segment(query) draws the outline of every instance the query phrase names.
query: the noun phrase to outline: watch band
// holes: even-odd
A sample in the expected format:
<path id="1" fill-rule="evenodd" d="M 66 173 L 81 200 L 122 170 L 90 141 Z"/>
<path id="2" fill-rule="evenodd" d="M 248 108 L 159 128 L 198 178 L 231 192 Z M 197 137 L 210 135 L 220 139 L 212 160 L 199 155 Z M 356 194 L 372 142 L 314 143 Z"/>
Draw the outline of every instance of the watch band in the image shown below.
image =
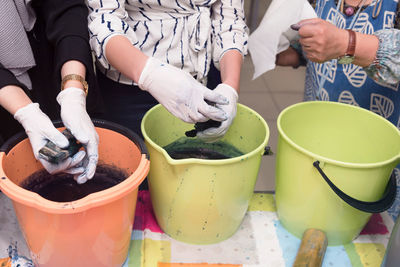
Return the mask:
<path id="1" fill-rule="evenodd" d="M 356 44 L 356 34 L 353 30 L 347 29 L 347 30 L 349 34 L 349 40 L 347 50 L 345 55 L 348 56 L 354 56 L 355 52 Z"/>
<path id="2" fill-rule="evenodd" d="M 70 80 L 75 80 L 80 82 L 83 86 L 83 90 L 87 96 L 88 92 L 88 85 L 84 78 L 81 76 L 77 74 L 69 74 L 65 76 L 64 76 L 61 82 L 61 91 L 64 90 L 65 83 Z"/>

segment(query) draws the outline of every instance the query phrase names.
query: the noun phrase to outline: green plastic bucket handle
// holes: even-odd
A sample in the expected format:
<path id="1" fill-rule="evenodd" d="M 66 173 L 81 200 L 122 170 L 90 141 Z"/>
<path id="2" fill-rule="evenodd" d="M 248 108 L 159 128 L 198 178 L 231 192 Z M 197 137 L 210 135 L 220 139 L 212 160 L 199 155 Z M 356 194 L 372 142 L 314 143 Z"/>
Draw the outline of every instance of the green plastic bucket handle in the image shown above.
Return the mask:
<path id="1" fill-rule="evenodd" d="M 323 171 L 319 165 L 321 163 L 318 161 L 314 161 L 313 165 L 318 171 L 327 183 L 336 194 L 344 201 L 351 206 L 359 210 L 370 213 L 379 213 L 384 211 L 390 208 L 394 201 L 396 197 L 396 179 L 395 174 L 393 171 L 382 198 L 375 202 L 367 202 L 358 200 L 353 198 L 345 193 L 333 184 L 332 182 Z"/>

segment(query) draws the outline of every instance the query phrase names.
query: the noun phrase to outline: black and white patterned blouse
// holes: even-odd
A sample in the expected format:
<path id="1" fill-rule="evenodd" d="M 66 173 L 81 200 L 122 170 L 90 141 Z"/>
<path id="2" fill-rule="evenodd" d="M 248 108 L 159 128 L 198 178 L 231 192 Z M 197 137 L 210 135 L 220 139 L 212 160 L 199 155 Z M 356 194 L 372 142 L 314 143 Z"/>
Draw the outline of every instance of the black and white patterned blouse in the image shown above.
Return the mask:
<path id="1" fill-rule="evenodd" d="M 212 60 L 218 68 L 219 61 L 225 52 L 231 49 L 236 49 L 244 56 L 247 52 L 248 29 L 245 23 L 245 18 L 243 6 L 244 0 L 118 0 L 87 0 L 89 11 L 89 20 L 90 43 L 97 59 L 97 65 L 103 73 L 113 80 L 126 84 L 133 84 L 132 80 L 126 77 L 109 64 L 105 55 L 106 44 L 110 37 L 117 35 L 122 35 L 128 38 L 132 44 L 148 56 L 152 56 L 186 71 L 197 77 L 198 80 L 204 83 Z"/>

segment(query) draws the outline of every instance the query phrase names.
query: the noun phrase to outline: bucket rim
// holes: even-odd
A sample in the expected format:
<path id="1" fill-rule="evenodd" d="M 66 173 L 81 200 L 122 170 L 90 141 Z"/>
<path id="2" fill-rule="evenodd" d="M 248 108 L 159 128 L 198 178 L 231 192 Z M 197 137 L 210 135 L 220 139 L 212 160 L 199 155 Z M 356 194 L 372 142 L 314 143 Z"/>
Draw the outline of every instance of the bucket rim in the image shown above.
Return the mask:
<path id="1" fill-rule="evenodd" d="M 314 160 L 318 160 L 322 162 L 327 163 L 338 166 L 352 168 L 375 168 L 385 166 L 394 162 L 400 159 L 400 152 L 396 155 L 389 159 L 383 161 L 372 163 L 354 163 L 341 161 L 322 156 L 312 152 L 298 145 L 289 138 L 285 133 L 282 128 L 281 123 L 282 118 L 286 113 L 295 108 L 299 106 L 306 105 L 312 105 L 317 104 L 344 106 L 343 107 L 354 109 L 360 112 L 367 113 L 372 116 L 374 116 L 385 123 L 391 128 L 397 132 L 400 138 L 400 132 L 391 122 L 375 113 L 364 108 L 343 103 L 330 101 L 306 101 L 291 105 L 285 108 L 279 115 L 277 121 L 277 126 L 279 135 L 287 142 L 292 146 L 302 153 L 307 155 Z"/>
<path id="2" fill-rule="evenodd" d="M 17 185 L 7 177 L 1 165 L 0 167 L 0 188 L 4 194 L 14 201 L 27 206 L 32 207 L 47 213 L 60 214 L 73 214 L 81 212 L 103 205 L 113 202 L 118 198 L 122 198 L 129 193 L 138 188 L 141 183 L 146 177 L 149 171 L 150 163 L 148 153 L 143 141 L 138 135 L 129 129 L 118 124 L 103 120 L 93 118 L 93 122 L 97 128 L 102 128 L 114 131 L 126 137 L 135 143 L 141 152 L 141 159 L 138 166 L 134 172 L 123 181 L 107 189 L 90 194 L 78 200 L 66 202 L 58 202 L 49 200 L 36 193 L 25 189 Z M 8 151 L 17 144 L 27 139 L 25 133 L 19 133 L 3 146 L 0 152 L 0 164 L 2 164 L 5 157 Z M 58 121 L 54 124 L 59 125 Z M 12 144 L 12 147 L 7 147 Z"/>
<path id="3" fill-rule="evenodd" d="M 156 105 L 146 112 L 142 120 L 141 124 L 141 128 L 142 134 L 146 142 L 147 142 L 154 148 L 163 155 L 169 164 L 174 165 L 194 164 L 203 165 L 217 165 L 235 163 L 245 159 L 250 158 L 259 153 L 262 155 L 267 144 L 270 136 L 270 131 L 268 125 L 262 116 L 254 110 L 240 103 L 237 103 L 238 107 L 242 108 L 246 110 L 255 114 L 265 128 L 266 132 L 265 136 L 261 144 L 256 148 L 249 152 L 242 155 L 242 156 L 226 159 L 217 159 L 219 160 L 211 159 L 200 159 L 196 158 L 180 159 L 173 159 L 167 152 L 167 151 L 153 141 L 147 134 L 145 130 L 145 124 L 147 120 L 151 113 L 158 109 L 163 108 L 161 104 Z"/>

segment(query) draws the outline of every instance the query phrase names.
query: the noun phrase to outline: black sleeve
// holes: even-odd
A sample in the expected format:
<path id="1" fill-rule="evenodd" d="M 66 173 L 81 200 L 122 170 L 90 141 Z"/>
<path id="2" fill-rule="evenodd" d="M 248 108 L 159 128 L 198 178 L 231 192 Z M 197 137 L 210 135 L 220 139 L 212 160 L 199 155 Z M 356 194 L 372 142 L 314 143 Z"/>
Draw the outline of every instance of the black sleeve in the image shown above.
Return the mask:
<path id="1" fill-rule="evenodd" d="M 2 127 L 0 127 L 0 146 L 7 140 L 17 133 L 23 130 L 22 126 L 15 120 L 11 114 L 0 105 L 0 122 L 2 123 Z M 26 91 L 26 87 L 16 79 L 12 72 L 7 69 L 0 63 L 0 91 L 4 87 L 8 85 L 14 85 L 18 86 L 22 88 Z M 7 101 L 12 101 L 11 99 L 7 99 Z"/>
<path id="2" fill-rule="evenodd" d="M 103 102 L 97 81 L 94 69 L 93 60 L 89 43 L 88 22 L 87 23 L 88 9 L 84 0 L 42 0 L 40 6 L 40 12 L 44 20 L 46 38 L 49 43 L 54 49 L 54 68 L 56 81 L 61 82 L 61 68 L 66 61 L 73 60 L 79 61 L 86 66 L 86 80 L 89 86 L 89 93 L 86 99 L 87 105 L 87 109 L 90 115 L 102 114 L 103 110 Z M 58 94 L 59 88 L 58 86 L 56 90 Z"/>
<path id="3" fill-rule="evenodd" d="M 87 21 L 88 11 L 84 0 L 43 0 L 41 7 L 41 11 L 45 20 L 46 28 L 46 36 L 55 49 L 55 70 L 61 81 L 61 68 L 64 63 L 70 60 L 76 60 L 85 65 L 87 71 L 87 75 L 93 75 L 93 66 L 89 42 L 88 25 Z"/>
<path id="4" fill-rule="evenodd" d="M 27 89 L 25 85 L 18 81 L 18 80 L 12 72 L 6 68 L 0 63 L 0 89 L 8 85 L 13 85 L 21 87 L 24 91 L 27 91 Z"/>

